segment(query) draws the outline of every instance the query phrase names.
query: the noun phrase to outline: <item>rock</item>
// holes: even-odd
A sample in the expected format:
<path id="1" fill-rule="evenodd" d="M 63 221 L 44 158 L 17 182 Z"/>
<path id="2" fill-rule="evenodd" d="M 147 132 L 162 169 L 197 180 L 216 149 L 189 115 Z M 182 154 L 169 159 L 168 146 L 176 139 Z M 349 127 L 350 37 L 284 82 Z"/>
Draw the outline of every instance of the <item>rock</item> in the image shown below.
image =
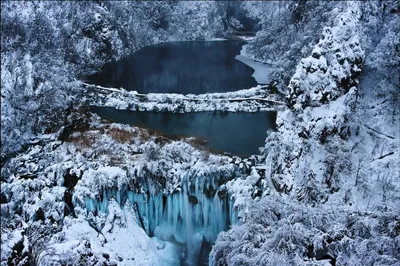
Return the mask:
<path id="1" fill-rule="evenodd" d="M 258 197 L 261 197 L 262 195 L 262 190 L 258 189 L 255 189 L 252 196 L 253 198 L 254 199 Z"/>
<path id="2" fill-rule="evenodd" d="M 216 193 L 216 191 L 213 186 L 208 186 L 208 189 L 206 185 L 205 187 L 204 185 L 203 192 L 208 198 L 213 198 Z"/>
<path id="3" fill-rule="evenodd" d="M 64 177 L 64 186 L 70 190 L 72 190 L 78 182 L 79 178 L 76 174 L 75 171 L 69 170 L 67 170 L 67 172 Z"/>
<path id="4" fill-rule="evenodd" d="M 42 209 L 40 208 L 35 212 L 33 220 L 36 221 L 42 220 L 40 221 L 45 222 L 45 215 Z"/>
<path id="5" fill-rule="evenodd" d="M 189 198 L 189 202 L 196 205 L 197 203 L 198 205 L 198 198 L 196 196 L 192 195 L 190 195 Z"/>
<path id="6" fill-rule="evenodd" d="M 218 196 L 220 199 L 224 198 L 227 194 L 227 190 L 219 190 L 218 192 Z"/>
<path id="7" fill-rule="evenodd" d="M 8 199 L 6 195 L 2 192 L 1 191 L 0 198 L 0 202 L 1 204 L 8 203 Z"/>
<path id="8" fill-rule="evenodd" d="M 23 173 L 25 174 L 21 174 L 20 177 L 20 178 L 25 179 L 29 179 L 33 180 L 33 179 L 37 178 L 37 174 L 29 173 Z"/>

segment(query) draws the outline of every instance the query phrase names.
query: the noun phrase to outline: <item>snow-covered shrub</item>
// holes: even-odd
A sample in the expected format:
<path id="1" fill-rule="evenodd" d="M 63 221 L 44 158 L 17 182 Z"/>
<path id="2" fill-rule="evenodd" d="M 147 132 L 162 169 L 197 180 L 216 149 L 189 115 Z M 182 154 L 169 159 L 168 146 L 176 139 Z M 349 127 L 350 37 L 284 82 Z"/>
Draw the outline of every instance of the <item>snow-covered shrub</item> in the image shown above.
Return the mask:
<path id="1" fill-rule="evenodd" d="M 399 223 L 399 217 L 378 213 L 374 215 L 366 213 L 354 213 L 348 210 L 334 207 L 330 208 L 320 206 L 312 207 L 287 199 L 278 196 L 264 198 L 254 205 L 247 217 L 247 221 L 243 225 L 235 226 L 227 232 L 220 234 L 216 244 L 213 248 L 210 258 L 211 265 L 326 265 L 335 261 L 337 265 L 355 265 L 365 263 L 389 265 L 395 265 L 400 261 L 399 253 L 400 243 L 398 237 L 393 237 L 382 231 L 380 226 L 387 223 L 389 217 Z"/>
<path id="2" fill-rule="evenodd" d="M 398 88 L 396 59 L 397 27 L 390 26 L 398 23 L 398 16 L 390 14 L 390 8 L 395 11 L 393 2 L 381 3 L 371 1 L 365 4 L 371 6 L 381 15 L 362 13 L 357 9 L 365 3 L 345 3 L 350 8 L 333 19 L 334 24 L 324 29 L 329 29 L 303 62 L 299 64 L 290 84 L 289 99 L 293 100 L 291 108 L 282 107 L 277 114 L 277 132 L 270 132 L 267 137 L 264 153 L 266 170 L 261 182 L 269 187 L 261 200 L 251 202 L 251 197 L 247 197 L 244 223 L 219 236 L 210 258 L 212 265 L 327 265 L 333 263 L 337 265 L 397 265 L 399 261 L 399 175 L 398 156 L 400 151 L 398 139 L 399 117 L 397 105 L 392 103 L 393 93 Z M 370 34 L 378 16 L 384 40 Z M 254 190 L 260 185 L 247 182 L 248 190 Z M 368 41 L 383 45 L 378 49 L 368 45 Z M 390 73 L 387 79 L 378 74 Z M 384 54 L 391 57 L 386 62 Z M 367 52 L 364 62 L 363 50 Z M 325 92 L 329 97 L 322 97 Z"/>
<path id="3" fill-rule="evenodd" d="M 300 59 L 308 55 L 320 38 L 320 33 L 323 27 L 330 25 L 332 18 L 332 10 L 335 8 L 342 9 L 341 4 L 335 3 L 334 4 L 330 1 L 302 1 L 298 2 L 262 1 L 244 1 L 242 5 L 248 12 L 248 16 L 259 19 L 261 30 L 257 32 L 256 38 L 249 43 L 247 52 L 257 59 L 268 63 L 273 64 L 272 75 L 280 89 L 284 89 L 295 71 L 295 67 Z"/>
<path id="4" fill-rule="evenodd" d="M 301 60 L 289 84 L 287 96 L 289 103 L 294 109 L 303 109 L 308 106 L 319 106 L 337 98 L 347 92 L 353 87 L 357 85 L 361 72 L 364 54 L 360 46 L 360 41 L 357 32 L 359 27 L 355 21 L 355 17 L 358 15 L 355 10 L 351 9 L 338 18 L 334 27 L 328 27 L 324 28 L 322 37 L 311 53 L 311 56 Z"/>

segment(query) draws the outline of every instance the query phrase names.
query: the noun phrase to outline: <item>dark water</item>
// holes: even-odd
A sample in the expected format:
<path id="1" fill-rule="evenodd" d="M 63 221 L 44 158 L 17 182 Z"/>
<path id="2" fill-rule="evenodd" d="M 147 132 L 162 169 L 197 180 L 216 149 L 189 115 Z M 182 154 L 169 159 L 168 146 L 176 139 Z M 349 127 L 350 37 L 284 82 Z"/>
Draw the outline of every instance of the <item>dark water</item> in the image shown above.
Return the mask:
<path id="1" fill-rule="evenodd" d="M 207 145 L 212 151 L 228 152 L 238 156 L 245 157 L 259 153 L 258 147 L 264 146 L 267 129 L 275 129 L 276 112 L 258 112 L 254 113 L 242 112 L 210 112 L 188 113 L 183 114 L 166 112 L 137 112 L 126 110 L 118 110 L 113 108 L 101 107 L 90 107 L 91 111 L 98 114 L 99 116 L 112 122 L 121 123 L 144 127 L 163 132 L 167 134 L 185 136 L 189 137 L 194 136 L 207 140 Z"/>
<path id="2" fill-rule="evenodd" d="M 102 71 L 87 78 L 87 82 L 100 85 L 107 87 L 114 87 L 118 88 L 122 87 L 127 90 L 135 90 L 141 93 L 166 93 L 199 94 L 211 92 L 224 92 L 250 88 L 258 84 L 252 76 L 254 70 L 243 63 L 235 59 L 236 55 L 240 54 L 241 47 L 244 43 L 240 41 L 192 41 L 190 42 L 174 42 L 162 43 L 145 47 L 139 50 L 132 55 L 116 62 L 110 63 L 104 66 Z"/>

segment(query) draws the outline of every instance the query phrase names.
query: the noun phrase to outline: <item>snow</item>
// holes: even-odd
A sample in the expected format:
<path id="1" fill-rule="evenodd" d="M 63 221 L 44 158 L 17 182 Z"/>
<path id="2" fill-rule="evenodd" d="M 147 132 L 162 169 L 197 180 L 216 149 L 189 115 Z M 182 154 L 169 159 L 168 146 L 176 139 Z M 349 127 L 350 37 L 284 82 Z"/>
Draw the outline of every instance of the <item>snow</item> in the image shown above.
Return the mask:
<path id="1" fill-rule="evenodd" d="M 88 246 L 95 252 L 94 256 L 101 260 L 117 263 L 119 265 L 179 265 L 179 260 L 174 246 L 170 243 L 161 241 L 155 238 L 149 238 L 143 230 L 138 225 L 132 207 L 127 204 L 122 211 L 115 201 L 110 201 L 109 206 L 110 211 L 106 219 L 106 223 L 101 235 L 95 231 L 84 216 L 80 216 L 76 219 L 65 218 L 65 224 L 62 230 L 63 238 L 63 242 L 49 245 L 54 248 L 54 254 L 42 254 L 43 266 L 55 256 L 60 256 L 66 250 L 84 254 Z M 104 254 L 108 254 L 110 259 L 105 259 Z"/>
<path id="2" fill-rule="evenodd" d="M 255 37 L 253 36 L 234 36 L 237 38 L 241 39 L 245 41 L 251 41 L 255 39 Z"/>
<path id="3" fill-rule="evenodd" d="M 254 73 L 252 75 L 257 82 L 257 83 L 262 84 L 268 84 L 271 82 L 271 78 L 269 74 L 270 66 L 267 64 L 256 61 L 248 56 L 246 52 L 246 45 L 244 45 L 241 50 L 239 55 L 236 56 L 235 59 L 242 62 L 247 65 L 254 69 Z"/>
<path id="4" fill-rule="evenodd" d="M 22 230 L 17 230 L 13 232 L 11 232 L 6 236 L 4 236 L 4 239 L 8 239 L 8 241 L 4 246 L 2 242 L 2 257 L 6 255 L 7 253 L 8 255 L 9 256 L 12 251 L 12 249 L 14 246 L 15 245 L 22 240 L 23 240 L 23 237 L 21 233 L 24 231 Z M 3 236 L 2 239 L 3 241 Z"/>
<path id="5" fill-rule="evenodd" d="M 188 262 L 196 261 L 203 242 L 213 243 L 220 231 L 228 230 L 230 225 L 238 222 L 236 210 L 225 186 L 218 186 L 234 176 L 241 176 L 251 164 L 248 160 L 220 155 L 208 154 L 196 149 L 182 140 L 178 141 L 164 140 L 160 143 L 153 138 L 148 139 L 146 130 L 119 124 L 102 124 L 94 116 L 90 122 L 91 128 L 83 132 L 76 131 L 71 134 L 70 140 L 63 142 L 44 137 L 45 144 L 32 146 L 25 152 L 10 161 L 11 165 L 19 166 L 18 174 L 2 187 L 3 192 L 15 195 L 9 208 L 21 204 L 24 216 L 32 220 L 39 209 L 45 213 L 45 223 L 54 224 L 48 220 L 63 221 L 61 230 L 52 235 L 52 240 L 45 245 L 50 249 L 42 255 L 44 264 L 54 260 L 82 259 L 82 254 L 94 253 L 90 260 L 106 260 L 102 254 L 110 254 L 109 262 L 116 261 L 120 264 L 127 265 L 135 263 L 142 265 L 177 265 L 182 258 Z M 64 179 L 67 172 L 72 176 L 77 176 L 77 182 L 73 189 L 69 188 L 76 217 L 63 217 L 65 205 L 64 201 L 67 189 L 71 184 Z M 131 136 L 131 141 L 112 137 L 116 130 Z M 36 175 L 36 179 L 22 179 L 21 175 L 27 172 Z M 81 141 L 94 138 L 88 147 L 81 146 Z M 176 246 L 166 242 L 172 239 L 180 244 Z M 150 259 L 144 254 L 152 254 Z M 156 236 L 150 238 L 146 235 Z"/>
<path id="6" fill-rule="evenodd" d="M 289 92 L 287 96 L 293 104 L 295 109 L 301 108 L 308 102 L 314 106 L 336 98 L 348 90 L 348 86 L 355 86 L 361 73 L 360 67 L 364 57 L 364 53 L 359 44 L 358 27 L 353 20 L 357 18 L 355 10 L 350 9 L 337 18 L 336 23 L 341 24 L 333 27 L 325 27 L 323 30 L 323 37 L 315 47 L 310 56 L 301 60 L 288 86 Z"/>
<path id="7" fill-rule="evenodd" d="M 391 101 L 390 88 L 385 94 L 382 89 L 392 86 L 376 74 L 384 64 L 375 65 L 373 71 L 363 69 L 364 52 L 359 43 L 362 37 L 359 2 L 345 2 L 339 16 L 334 17 L 333 26 L 323 29 L 323 36 L 311 52 L 311 56 L 301 59 L 290 82 L 288 95 L 300 104 L 277 108 L 277 132 L 269 133 L 263 153 L 266 167 L 259 182 L 237 178 L 227 183 L 243 223 L 220 235 L 210 257 L 210 264 L 281 265 L 326 265 L 331 259 L 321 260 L 321 252 L 335 258 L 337 265 L 355 265 L 369 263 L 380 263 L 386 265 L 399 264 L 398 235 L 379 230 L 380 226 L 390 227 L 391 221 L 399 221 L 399 175 L 400 141 L 399 137 L 400 117 L 396 106 L 398 100 Z M 344 91 L 336 79 L 350 77 L 356 81 Z M 320 88 L 333 96 L 321 102 Z M 263 190 L 261 199 L 252 195 L 259 189 Z M 378 253 L 374 253 L 374 245 L 382 247 Z M 289 215 L 286 220 L 284 212 Z M 292 207 L 299 208 L 296 212 Z"/>
<path id="8" fill-rule="evenodd" d="M 225 38 L 210 38 L 212 39 L 207 39 L 207 41 L 227 41 L 227 39 Z"/>
<path id="9" fill-rule="evenodd" d="M 170 93 L 157 93 L 139 94 L 135 92 L 122 91 L 114 88 L 99 88 L 102 90 L 108 90 L 112 93 L 105 94 L 98 90 L 98 86 L 90 86 L 94 91 L 87 96 L 87 100 L 90 105 L 112 107 L 119 109 L 129 109 L 135 111 L 157 111 L 180 112 L 221 111 L 228 111 L 232 112 L 245 111 L 249 112 L 262 111 L 268 111 L 275 110 L 276 106 L 284 104 L 278 95 L 269 95 L 265 86 L 259 85 L 252 88 L 232 92 L 220 93 L 209 93 L 197 95 L 189 94 L 185 95 Z"/>
<path id="10" fill-rule="evenodd" d="M 209 265 L 329 265 L 334 258 L 337 265 L 398 265 L 400 260 L 399 215 L 400 207 L 400 121 L 398 93 L 398 47 L 399 16 L 392 12 L 399 9 L 394 1 L 379 2 L 369 1 L 246 2 L 241 5 L 260 21 L 261 30 L 247 47 L 249 56 L 271 61 L 270 77 L 277 80 L 282 91 L 289 85 L 288 98 L 292 104 L 288 107 L 277 102 L 281 99 L 269 96 L 265 86 L 223 94 L 185 95 L 137 94 L 120 90 L 97 89 L 81 97 L 80 83 L 72 82 L 78 73 L 84 75 L 111 59 L 121 57 L 144 45 L 170 39 L 211 39 L 223 31 L 222 17 L 215 2 L 177 2 L 173 7 L 158 1 L 111 4 L 84 3 L 90 8 L 82 8 L 81 3 L 73 2 L 32 4 L 27 2 L 2 2 L 2 22 L 28 35 L 23 48 L 8 31 L 4 31 L 1 76 L 2 163 L 1 172 L 1 265 L 31 265 L 32 256 L 40 255 L 41 265 L 67 264 L 88 265 L 174 265 L 195 262 L 203 238 L 214 243 Z M 277 132 L 269 132 L 263 151 L 257 160 L 210 154 L 191 145 L 188 139 L 170 140 L 162 136 L 152 136 L 145 130 L 117 124 L 103 124 L 96 118 L 87 119 L 77 109 L 65 118 L 66 105 L 86 98 L 90 104 L 126 109 L 188 112 L 209 110 L 254 111 L 272 108 L 277 110 Z M 48 50 L 34 46 L 38 40 L 33 23 L 33 17 L 42 19 L 55 33 L 46 35 L 55 47 Z M 56 139 L 61 126 L 37 126 L 37 122 L 77 121 L 77 125 L 64 125 L 77 130 L 62 140 Z M 169 29 L 159 28 L 160 9 L 168 17 Z M 110 42 L 112 56 L 99 54 L 103 41 Z M 70 48 L 77 62 L 71 63 L 61 48 Z M 95 38 L 83 37 L 81 28 L 94 30 Z M 302 13 L 302 21 L 292 22 L 297 11 Z M 67 204 L 68 196 L 72 198 L 73 212 Z M 79 10 L 93 10 L 85 15 Z M 59 110 L 63 116 L 52 116 Z M 270 106 L 260 99 L 272 101 Z M 88 122 L 79 128 L 81 120 Z M 60 25 L 67 25 L 63 33 Z M 352 83 L 347 87 L 343 79 Z M 47 134 L 45 129 L 55 130 Z"/>

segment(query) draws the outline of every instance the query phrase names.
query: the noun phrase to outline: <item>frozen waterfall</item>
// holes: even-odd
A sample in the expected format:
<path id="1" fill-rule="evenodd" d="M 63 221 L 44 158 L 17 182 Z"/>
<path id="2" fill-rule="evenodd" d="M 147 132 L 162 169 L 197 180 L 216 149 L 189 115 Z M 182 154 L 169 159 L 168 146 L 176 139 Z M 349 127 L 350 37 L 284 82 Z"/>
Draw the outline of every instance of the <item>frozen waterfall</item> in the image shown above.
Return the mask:
<path id="1" fill-rule="evenodd" d="M 127 199 L 137 208 L 137 212 L 141 225 L 149 236 L 154 236 L 160 239 L 172 242 L 184 247 L 185 253 L 183 257 L 186 263 L 190 265 L 202 265 L 218 235 L 222 231 L 226 231 L 230 225 L 238 223 L 237 212 L 233 207 L 233 201 L 229 200 L 228 194 L 224 185 L 220 186 L 216 180 L 211 178 L 197 178 L 191 181 L 185 177 L 180 188 L 178 188 L 172 193 L 167 195 L 162 193 L 138 193 L 126 188 L 122 189 L 111 189 L 103 192 L 100 198 L 94 199 L 87 198 L 85 201 L 86 207 L 89 212 L 108 212 L 108 199 L 113 198 L 123 207 Z"/>

